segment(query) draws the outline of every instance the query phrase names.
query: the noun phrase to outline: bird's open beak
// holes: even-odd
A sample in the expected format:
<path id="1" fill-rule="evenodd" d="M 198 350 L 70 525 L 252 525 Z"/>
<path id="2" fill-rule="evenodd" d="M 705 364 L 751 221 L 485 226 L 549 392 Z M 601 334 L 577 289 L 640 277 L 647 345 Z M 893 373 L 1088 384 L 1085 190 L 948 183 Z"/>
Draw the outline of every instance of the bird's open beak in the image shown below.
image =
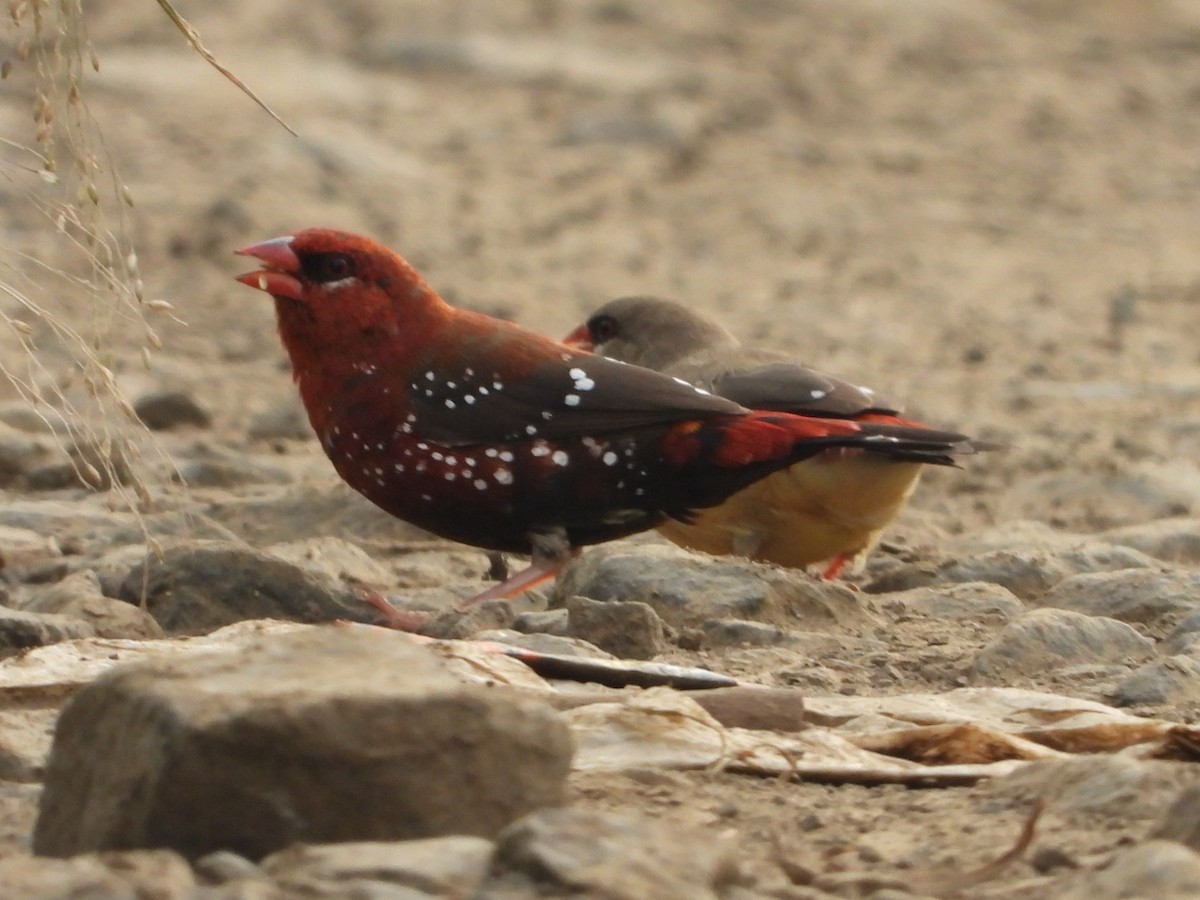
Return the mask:
<path id="1" fill-rule="evenodd" d="M 297 276 L 301 270 L 300 260 L 291 247 L 292 236 L 285 236 L 237 250 L 237 254 L 256 258 L 263 263 L 263 268 L 257 271 L 236 276 L 236 280 L 248 286 L 267 292 L 273 296 L 296 300 L 303 299 L 303 287 Z"/>
<path id="2" fill-rule="evenodd" d="M 563 343 L 576 349 L 591 352 L 595 352 L 595 347 L 592 341 L 586 324 L 582 324 L 562 340 Z"/>

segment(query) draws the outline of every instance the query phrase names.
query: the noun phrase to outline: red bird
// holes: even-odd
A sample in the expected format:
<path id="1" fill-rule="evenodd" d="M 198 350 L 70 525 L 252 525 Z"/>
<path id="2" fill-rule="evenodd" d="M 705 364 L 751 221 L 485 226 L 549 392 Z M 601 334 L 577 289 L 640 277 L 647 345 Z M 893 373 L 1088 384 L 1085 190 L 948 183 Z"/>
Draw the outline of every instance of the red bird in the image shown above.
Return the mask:
<path id="1" fill-rule="evenodd" d="M 835 578 L 852 559 L 862 561 L 911 494 L 924 464 L 955 465 L 952 456 L 995 447 L 960 435 L 937 432 L 939 438 L 953 444 L 953 452 L 938 456 L 887 443 L 861 443 L 862 452 L 842 447 L 815 454 L 740 491 L 720 506 L 706 509 L 686 521 L 670 520 L 659 527 L 665 537 L 683 546 L 717 554 L 734 554 L 795 568 L 829 560 L 824 577 Z M 867 427 L 899 428 L 903 433 L 921 432 L 925 425 L 898 417 L 897 410 L 879 400 L 871 390 L 797 364 L 781 353 L 743 346 L 734 335 L 718 323 L 677 302 L 650 297 L 625 297 L 606 304 L 566 338 L 568 344 L 664 372 L 756 410 L 784 411 L 803 416 L 844 419 Z"/>
<path id="2" fill-rule="evenodd" d="M 263 268 L 237 279 L 274 296 L 279 329 L 309 420 L 339 475 L 354 489 L 391 514 L 441 536 L 490 550 L 531 554 L 533 565 L 471 601 L 512 596 L 558 572 L 580 547 L 652 528 L 669 518 L 684 521 L 770 473 L 833 447 L 862 448 L 884 443 L 922 459 L 948 462 L 960 438 L 922 429 L 752 410 L 665 375 L 577 350 L 504 321 L 448 306 L 402 257 L 365 237 L 326 229 L 308 229 L 237 251 L 260 260 Z"/>

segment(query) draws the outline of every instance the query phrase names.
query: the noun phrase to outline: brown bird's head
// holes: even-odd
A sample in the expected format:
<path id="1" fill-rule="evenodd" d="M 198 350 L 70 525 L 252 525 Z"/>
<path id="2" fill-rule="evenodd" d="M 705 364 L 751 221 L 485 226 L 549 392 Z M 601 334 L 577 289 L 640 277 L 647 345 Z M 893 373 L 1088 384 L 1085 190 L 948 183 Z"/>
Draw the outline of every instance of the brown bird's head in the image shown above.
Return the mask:
<path id="1" fill-rule="evenodd" d="M 632 296 L 613 300 L 601 307 L 584 323 L 564 339 L 567 344 L 648 368 L 663 370 L 670 368 L 673 364 L 697 352 L 736 348 L 739 343 L 736 337 L 721 325 L 679 302 L 648 296 Z"/>
<path id="2" fill-rule="evenodd" d="M 313 354 L 335 355 L 342 349 L 355 348 L 356 353 L 382 342 L 388 344 L 409 337 L 419 339 L 434 320 L 445 315 L 446 305 L 405 260 L 391 250 L 367 238 L 331 229 L 312 228 L 241 249 L 236 253 L 258 259 L 264 268 L 238 276 L 238 281 L 271 294 L 275 301 L 281 337 L 297 369 Z"/>

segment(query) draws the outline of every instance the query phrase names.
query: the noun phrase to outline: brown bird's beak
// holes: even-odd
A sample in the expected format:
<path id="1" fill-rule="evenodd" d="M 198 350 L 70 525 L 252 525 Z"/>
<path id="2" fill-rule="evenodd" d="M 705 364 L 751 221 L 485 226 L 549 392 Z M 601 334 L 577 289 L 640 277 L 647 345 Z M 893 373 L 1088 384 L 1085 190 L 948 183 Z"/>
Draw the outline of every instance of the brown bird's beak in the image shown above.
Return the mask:
<path id="1" fill-rule="evenodd" d="M 595 347 L 590 335 L 587 325 L 583 324 L 574 330 L 562 340 L 563 343 L 576 349 L 591 352 L 595 352 Z"/>
<path id="2" fill-rule="evenodd" d="M 301 262 L 291 247 L 292 236 L 285 236 L 237 250 L 235 254 L 253 257 L 261 261 L 264 267 L 257 271 L 236 276 L 236 280 L 248 286 L 267 292 L 273 296 L 296 300 L 303 299 L 303 287 L 297 276 L 301 271 Z"/>

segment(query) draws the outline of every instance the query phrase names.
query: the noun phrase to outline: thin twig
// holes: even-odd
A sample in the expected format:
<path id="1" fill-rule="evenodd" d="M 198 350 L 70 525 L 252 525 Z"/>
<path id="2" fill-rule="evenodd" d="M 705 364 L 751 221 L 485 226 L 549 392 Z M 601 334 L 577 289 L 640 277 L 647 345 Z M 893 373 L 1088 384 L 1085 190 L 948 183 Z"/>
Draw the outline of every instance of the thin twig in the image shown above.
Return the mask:
<path id="1" fill-rule="evenodd" d="M 292 135 L 298 137 L 298 133 L 285 122 L 282 118 L 235 75 L 218 61 L 212 53 L 204 46 L 197 30 L 177 12 L 168 0 L 157 0 L 160 6 L 185 37 L 188 42 L 201 57 L 249 97 Z"/>

